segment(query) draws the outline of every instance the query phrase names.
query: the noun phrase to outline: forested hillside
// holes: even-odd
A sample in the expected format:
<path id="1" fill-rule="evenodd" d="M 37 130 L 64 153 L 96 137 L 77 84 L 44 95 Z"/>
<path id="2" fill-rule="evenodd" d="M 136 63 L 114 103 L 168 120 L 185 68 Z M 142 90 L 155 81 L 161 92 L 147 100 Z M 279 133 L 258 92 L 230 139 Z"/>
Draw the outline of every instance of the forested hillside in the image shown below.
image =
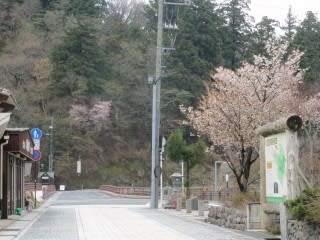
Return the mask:
<path id="1" fill-rule="evenodd" d="M 0 87 L 8 88 L 13 93 L 18 105 L 12 116 L 11 127 L 39 127 L 44 133 L 41 144 L 43 170 L 46 170 L 49 150 L 49 138 L 53 137 L 54 155 L 54 168 L 57 178 L 57 183 L 63 183 L 77 188 L 76 160 L 81 157 L 83 170 L 81 175 L 86 187 L 95 187 L 101 183 L 148 186 L 150 181 L 151 135 L 151 88 L 147 83 L 148 74 L 154 74 L 155 62 L 157 14 L 157 1 L 148 3 L 116 0 L 109 1 L 99 0 L 1 0 L 0 8 Z M 161 134 L 167 136 L 177 128 L 182 127 L 178 124 L 183 117 L 179 109 L 179 105 L 196 106 L 201 95 L 205 93 L 204 83 L 211 81 L 209 76 L 216 67 L 223 66 L 230 69 L 238 69 L 244 61 L 253 62 L 253 55 L 265 54 L 264 47 L 267 39 L 276 38 L 278 42 L 289 41 L 291 50 L 298 48 L 305 52 L 300 67 L 306 69 L 304 90 L 306 94 L 313 93 L 319 90 L 320 52 L 320 23 L 315 14 L 310 11 L 300 23 L 289 8 L 285 27 L 275 21 L 266 17 L 254 21 L 248 14 L 250 6 L 246 0 L 229 0 L 219 5 L 213 1 L 195 0 L 191 6 L 183 7 L 165 6 L 165 21 L 178 24 L 179 30 L 174 42 L 172 40 L 173 33 L 165 32 L 164 45 L 176 48 L 170 54 L 162 56 L 166 66 L 163 71 L 161 101 Z M 53 122 L 53 135 L 47 135 L 49 127 Z M 282 27 L 281 36 L 276 34 L 276 27 Z M 185 134 L 189 135 L 190 128 L 184 126 Z M 171 169 L 165 173 L 167 177 L 172 173 Z"/>

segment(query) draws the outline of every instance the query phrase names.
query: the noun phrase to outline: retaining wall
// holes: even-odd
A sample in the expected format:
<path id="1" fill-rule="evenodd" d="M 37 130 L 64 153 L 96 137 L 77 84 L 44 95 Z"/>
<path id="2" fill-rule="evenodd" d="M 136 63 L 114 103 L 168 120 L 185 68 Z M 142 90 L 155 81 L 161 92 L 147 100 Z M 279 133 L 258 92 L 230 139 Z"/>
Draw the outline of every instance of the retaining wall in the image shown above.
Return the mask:
<path id="1" fill-rule="evenodd" d="M 247 224 L 247 217 L 246 213 L 235 209 L 225 207 L 211 206 L 209 208 L 208 218 L 208 222 L 212 223 L 213 224 L 227 228 L 235 229 L 243 231 L 246 230 Z"/>
<path id="2" fill-rule="evenodd" d="M 289 220 L 287 226 L 287 240 L 320 240 L 320 225 L 312 224 L 308 224 L 300 221 L 294 220 Z"/>

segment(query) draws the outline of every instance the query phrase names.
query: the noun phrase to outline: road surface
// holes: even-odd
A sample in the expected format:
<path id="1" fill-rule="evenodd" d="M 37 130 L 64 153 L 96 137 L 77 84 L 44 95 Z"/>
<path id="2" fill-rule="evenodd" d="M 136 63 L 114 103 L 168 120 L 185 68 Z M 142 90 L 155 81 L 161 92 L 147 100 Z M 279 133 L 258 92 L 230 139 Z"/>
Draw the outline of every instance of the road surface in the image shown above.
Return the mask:
<path id="1" fill-rule="evenodd" d="M 154 209 L 148 208 L 148 199 L 138 199 L 118 198 L 107 195 L 97 190 L 81 191 L 59 192 L 50 200 L 47 208 L 30 226 L 21 232 L 17 239 L 30 240 L 54 240 L 52 239 L 79 240 L 140 240 L 248 240 L 259 239 L 237 231 L 233 231 L 212 225 L 191 217 L 187 217 L 180 212 L 174 210 Z"/>

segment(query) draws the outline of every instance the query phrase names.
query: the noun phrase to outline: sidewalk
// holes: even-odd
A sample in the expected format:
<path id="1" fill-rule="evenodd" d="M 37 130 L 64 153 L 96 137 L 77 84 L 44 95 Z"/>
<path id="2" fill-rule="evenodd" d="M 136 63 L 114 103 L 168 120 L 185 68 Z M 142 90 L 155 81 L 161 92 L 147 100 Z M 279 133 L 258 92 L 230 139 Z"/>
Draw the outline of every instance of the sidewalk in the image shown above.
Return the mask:
<path id="1" fill-rule="evenodd" d="M 165 212 L 168 214 L 178 216 L 192 220 L 197 221 L 203 222 L 203 224 L 212 225 L 214 224 L 212 224 L 207 222 L 208 215 L 209 211 L 204 211 L 204 215 L 203 216 L 199 216 L 199 212 L 197 211 L 192 211 L 191 213 L 187 213 L 187 210 L 185 209 L 181 209 L 180 211 L 173 209 L 160 209 L 160 210 Z M 242 231 L 231 229 L 228 230 L 234 231 L 240 233 L 249 237 L 253 237 L 254 238 L 263 240 L 267 239 L 271 239 L 280 238 L 279 236 L 273 236 L 261 231 Z"/>
<path id="2" fill-rule="evenodd" d="M 50 200 L 54 195 L 54 193 L 50 198 L 42 202 L 41 206 L 27 213 L 25 209 L 22 215 L 21 216 L 17 215 L 12 215 L 8 216 L 8 219 L 0 219 L 0 240 L 8 240 L 15 239 L 34 222 L 41 216 L 48 207 Z"/>
<path id="3" fill-rule="evenodd" d="M 41 209 L 34 209 L 33 211 L 23 215 L 22 216 L 14 215 L 9 216 L 9 218 L 10 219 L 0 220 L 0 238 L 1 240 L 8 239 L 15 239 L 23 230 L 27 228 L 29 224 L 33 223 L 33 221 L 37 219 L 37 217 L 41 215 Z"/>
<path id="4" fill-rule="evenodd" d="M 179 216 L 189 219 L 202 222 L 205 224 L 212 224 L 207 222 L 208 218 L 208 215 L 209 211 L 204 211 L 204 215 L 203 216 L 199 216 L 199 212 L 197 211 L 192 211 L 191 213 L 187 213 L 187 209 L 181 209 L 180 211 L 175 209 L 167 209 L 159 208 L 159 210 L 167 213 L 172 215 Z M 257 239 L 264 239 L 262 240 L 268 239 L 279 238 L 281 237 L 277 236 L 271 235 L 261 231 L 240 231 L 234 230 L 242 234 L 246 235 L 250 237 L 253 237 Z M 134 197 L 143 198 L 149 198 L 149 196 L 142 196 L 126 195 L 118 194 L 107 191 L 101 191 L 107 194 L 115 197 L 136 198 Z M 220 205 L 219 202 L 215 201 L 211 201 L 210 205 Z M 233 231 L 233 229 L 229 229 L 231 230 Z"/>

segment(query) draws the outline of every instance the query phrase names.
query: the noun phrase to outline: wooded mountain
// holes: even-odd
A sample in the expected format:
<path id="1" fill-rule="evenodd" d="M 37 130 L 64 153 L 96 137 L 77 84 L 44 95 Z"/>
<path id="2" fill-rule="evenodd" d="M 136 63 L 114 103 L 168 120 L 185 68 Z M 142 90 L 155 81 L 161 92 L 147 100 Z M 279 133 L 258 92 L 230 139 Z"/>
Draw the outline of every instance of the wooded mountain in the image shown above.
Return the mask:
<path id="1" fill-rule="evenodd" d="M 47 170 L 47 158 L 49 150 L 49 138 L 53 137 L 54 149 L 54 167 L 58 184 L 63 183 L 72 188 L 80 186 L 76 173 L 76 160 L 81 157 L 83 170 L 81 177 L 85 187 L 95 187 L 102 183 L 148 186 L 150 181 L 151 131 L 151 88 L 147 82 L 147 76 L 154 73 L 155 66 L 157 3 L 152 1 L 148 4 L 133 1 L 73 0 L 1 0 L 0 8 L 0 85 L 11 90 L 16 99 L 18 107 L 12 115 L 11 127 L 39 127 L 44 133 L 41 143 L 41 150 L 43 154 L 41 170 Z M 210 81 L 210 74 L 218 65 L 234 69 L 239 67 L 243 60 L 251 61 L 253 54 L 263 54 L 263 44 L 267 37 L 276 37 L 274 20 L 265 18 L 255 25 L 248 14 L 248 1 L 227 0 L 220 6 L 213 1 L 195 0 L 192 6 L 182 7 L 165 6 L 165 21 L 178 24 L 179 29 L 174 44 L 175 51 L 167 56 L 163 56 L 166 67 L 163 71 L 161 123 L 161 133 L 167 136 L 177 128 L 182 116 L 178 105 L 195 106 L 199 98 L 205 91 L 203 83 Z M 284 39 L 292 41 L 292 48 L 299 47 L 306 53 L 300 66 L 306 69 L 307 84 L 305 89 L 319 89 L 320 23 L 313 13 L 309 12 L 301 24 L 296 25 L 291 14 L 283 37 L 278 37 L 280 42 Z M 169 32 L 165 32 L 164 45 L 170 46 Z M 54 129 L 53 135 L 47 135 L 52 120 Z M 169 163 L 166 178 L 173 172 Z M 189 128 L 183 128 L 187 136 Z"/>

